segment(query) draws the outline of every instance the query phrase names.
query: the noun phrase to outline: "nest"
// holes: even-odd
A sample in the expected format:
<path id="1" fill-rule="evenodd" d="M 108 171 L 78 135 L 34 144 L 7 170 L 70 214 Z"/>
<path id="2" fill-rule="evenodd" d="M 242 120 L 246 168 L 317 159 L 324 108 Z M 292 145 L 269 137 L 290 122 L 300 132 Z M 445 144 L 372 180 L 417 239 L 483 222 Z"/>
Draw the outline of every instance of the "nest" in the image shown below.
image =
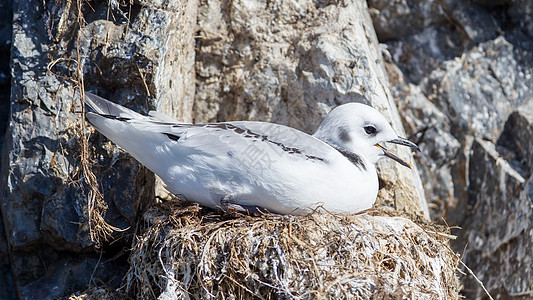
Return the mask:
<path id="1" fill-rule="evenodd" d="M 316 299 L 327 298 L 350 299 L 385 298 L 398 299 L 459 299 L 460 284 L 455 273 L 459 259 L 448 246 L 450 236 L 447 228 L 392 215 L 387 211 L 376 210 L 360 215 L 344 215 L 324 213 L 314 213 L 304 217 L 272 215 L 264 215 L 256 217 L 233 214 L 201 213 L 197 205 L 174 207 L 170 206 L 155 208 L 145 214 L 147 232 L 139 237 L 130 257 L 130 270 L 126 277 L 127 293 L 139 299 L 161 298 L 178 299 Z"/>
<path id="2" fill-rule="evenodd" d="M 125 295 L 117 291 L 111 290 L 104 288 L 92 287 L 82 292 L 78 292 L 66 297 L 58 298 L 61 300 L 124 300 L 129 298 Z"/>

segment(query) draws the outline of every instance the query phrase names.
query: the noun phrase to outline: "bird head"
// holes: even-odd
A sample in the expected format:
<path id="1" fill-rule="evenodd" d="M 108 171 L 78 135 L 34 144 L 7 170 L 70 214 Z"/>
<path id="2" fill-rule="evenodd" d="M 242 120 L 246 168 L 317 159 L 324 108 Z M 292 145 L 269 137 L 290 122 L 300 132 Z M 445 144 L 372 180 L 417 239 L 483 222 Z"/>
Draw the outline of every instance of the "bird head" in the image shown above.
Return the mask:
<path id="1" fill-rule="evenodd" d="M 375 109 L 367 105 L 359 103 L 347 103 L 334 108 L 325 118 L 315 133 L 314 136 L 336 148 L 363 156 L 369 162 L 375 164 L 380 159 L 384 157 L 390 158 L 409 168 L 412 166 L 394 154 L 382 145 L 384 143 L 392 143 L 413 148 L 420 151 L 419 147 L 412 142 L 404 138 L 398 136 L 382 114 Z"/>

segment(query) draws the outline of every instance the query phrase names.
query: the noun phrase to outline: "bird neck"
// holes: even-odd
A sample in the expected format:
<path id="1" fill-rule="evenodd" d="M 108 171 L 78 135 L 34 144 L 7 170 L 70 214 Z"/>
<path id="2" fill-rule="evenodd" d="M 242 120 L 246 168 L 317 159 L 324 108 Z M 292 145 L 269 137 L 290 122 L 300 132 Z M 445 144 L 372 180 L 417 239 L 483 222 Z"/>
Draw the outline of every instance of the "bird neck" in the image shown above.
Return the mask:
<path id="1" fill-rule="evenodd" d="M 334 148 L 341 154 L 345 157 L 353 164 L 359 168 L 365 171 L 366 171 L 369 164 L 364 158 L 364 157 L 360 155 L 341 148 L 338 148 L 333 145 L 329 145 Z"/>

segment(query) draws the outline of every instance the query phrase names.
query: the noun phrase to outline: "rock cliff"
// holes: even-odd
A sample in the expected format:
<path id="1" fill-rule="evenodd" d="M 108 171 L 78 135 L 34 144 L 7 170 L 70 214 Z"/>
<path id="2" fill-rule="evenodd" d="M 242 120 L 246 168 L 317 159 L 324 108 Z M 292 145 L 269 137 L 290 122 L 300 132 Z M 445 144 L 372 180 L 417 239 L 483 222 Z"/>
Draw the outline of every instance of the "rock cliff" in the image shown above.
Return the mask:
<path id="1" fill-rule="evenodd" d="M 365 101 L 382 111 L 397 130 L 419 144 L 423 151 L 413 159 L 410 153 L 398 148 L 398 154 L 417 164 L 414 172 L 385 161 L 380 167 L 381 190 L 377 204 L 461 226 L 454 247 L 495 298 L 526 299 L 533 296 L 532 220 L 533 202 L 533 2 L 525 0 L 461 1 L 457 0 L 343 1 L 145 1 L 76 1 L 0 0 L 0 52 L 7 58 L 0 61 L 0 129 L 3 148 L 0 187 L 2 191 L 0 249 L 0 299 L 59 297 L 103 282 L 112 287 L 118 286 L 129 268 L 127 260 L 143 210 L 167 196 L 155 176 L 84 123 L 79 95 L 85 88 L 142 113 L 156 109 L 183 121 L 206 122 L 233 120 L 261 120 L 289 125 L 310 133 L 334 106 L 350 101 Z M 479 284 L 469 276 L 463 277 L 463 294 L 473 299 L 486 297 Z M 102 219 L 95 219 L 91 206 L 101 212 Z"/>

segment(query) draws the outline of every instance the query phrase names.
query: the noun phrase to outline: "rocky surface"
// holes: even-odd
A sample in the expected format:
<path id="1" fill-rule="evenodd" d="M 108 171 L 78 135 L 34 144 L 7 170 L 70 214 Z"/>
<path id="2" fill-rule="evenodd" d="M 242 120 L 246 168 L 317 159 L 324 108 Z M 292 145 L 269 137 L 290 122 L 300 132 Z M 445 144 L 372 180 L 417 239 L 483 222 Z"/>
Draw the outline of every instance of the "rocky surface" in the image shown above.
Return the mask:
<path id="1" fill-rule="evenodd" d="M 140 111 L 156 108 L 170 115 L 186 120 L 192 110 L 194 71 L 193 28 L 197 3 L 193 1 L 175 2 L 171 5 L 152 3 L 140 3 L 130 6 L 121 6 L 115 1 L 93 1 L 90 6 L 69 2 L 15 1 L 13 25 L 11 112 L 2 161 L 2 214 L 6 231 L 11 267 L 18 297 L 24 299 L 52 299 L 95 283 L 118 284 L 125 271 L 125 255 L 122 248 L 130 243 L 138 212 L 154 198 L 154 176 L 122 151 L 96 133 L 89 141 L 93 148 L 89 159 L 108 208 L 105 217 L 106 223 L 126 231 L 116 232 L 112 238 L 117 244 L 106 244 L 96 252 L 88 228 L 88 178 L 82 175 L 80 157 L 84 148 L 82 138 L 86 133 L 80 113 L 79 86 L 111 98 Z M 180 101 L 169 101 L 175 96 L 180 97 Z M 177 72 L 174 65 L 179 61 L 180 67 Z M 79 70 L 84 74 L 82 82 Z"/>
<path id="2" fill-rule="evenodd" d="M 531 267 L 532 258 L 530 249 L 533 245 L 533 202 L 533 177 L 527 181 L 501 157 L 490 142 L 479 140 L 475 140 L 472 146 L 472 152 L 469 168 L 469 176 L 468 201 L 466 205 L 464 219 L 461 223 L 463 227 L 470 230 L 461 233 L 461 239 L 456 246 L 465 249 L 463 261 L 476 272 L 492 295 L 502 297 L 530 298 L 533 292 L 532 286 L 533 274 Z M 476 298 L 481 298 L 485 294 L 479 289 L 479 285 L 474 279 L 470 278 L 464 282 L 464 292 Z M 498 270 L 498 275 L 493 270 Z"/>
<path id="3" fill-rule="evenodd" d="M 6 0 L 0 0 L 0 57 L 3 57 L 0 61 L 0 150 L 3 145 L 4 134 L 7 128 L 9 111 L 11 78 L 9 59 L 11 51 L 12 37 L 12 1 Z"/>
<path id="4" fill-rule="evenodd" d="M 11 72 L 10 73 L 9 59 L 11 51 L 12 29 L 12 2 L 8 0 L 2 0 L 0 3 L 0 57 L 3 57 L 0 60 L 0 147 L 3 147 L 4 137 L 5 132 L 8 125 L 10 100 Z M 0 213 L 0 215 L 0 246 L 0 299 L 5 299 L 7 300 L 16 299 L 16 291 L 12 288 L 14 284 L 9 257 L 9 251 L 5 229 L 3 231 L 4 225 L 3 219 Z M 2 163 L 0 160 L 0 167 Z"/>
<path id="5" fill-rule="evenodd" d="M 533 143 L 531 139 L 531 113 L 533 109 L 533 80 L 531 14 L 533 4 L 529 1 L 393 1 L 368 1 L 379 39 L 387 45 L 385 56 L 388 60 L 387 68 L 407 131 L 421 145 L 422 155 L 417 159 L 433 219 L 445 218 L 449 224 L 461 226 L 455 246 L 456 251 L 464 254 L 464 260 L 484 283 L 491 294 L 496 298 L 525 299 L 533 296 L 533 285 L 530 248 L 533 229 L 531 221 L 532 198 L 530 158 Z M 482 298 L 487 297 L 473 277 L 466 277 L 464 293 L 468 298 Z M 398 30 L 394 28 L 403 20 L 413 20 Z"/>
<path id="6" fill-rule="evenodd" d="M 311 133 L 326 113 L 334 106 L 350 101 L 368 101 L 383 111 L 401 133 L 395 102 L 409 138 L 419 143 L 423 152 L 415 157 L 425 190 L 416 193 L 417 177 L 393 164 L 380 166 L 383 204 L 424 212 L 420 199 L 426 194 L 432 218 L 461 226 L 455 248 L 495 298 L 526 299 L 533 297 L 532 239 L 533 159 L 533 2 L 525 0 L 458 1 L 368 0 L 368 12 L 360 1 L 199 1 L 135 1 L 132 5 L 118 1 L 92 1 L 81 8 L 83 29 L 77 27 L 78 8 L 76 1 L 0 1 L 0 50 L 5 58 L 11 50 L 11 73 L 7 59 L 0 61 L 0 131 L 9 130 L 0 140 L 4 144 L 2 160 L 2 219 L 6 234 L 0 234 L 0 295 L 1 299 L 59 297 L 97 281 L 116 284 L 127 268 L 123 248 L 129 248 L 138 212 L 153 199 L 154 190 L 163 195 L 152 175 L 98 133 L 90 137 L 92 167 L 108 207 L 105 220 L 112 225 L 131 230 L 114 234 L 113 243 L 104 243 L 101 254 L 96 251 L 87 231 L 87 183 L 80 175 L 81 136 L 87 133 L 80 123 L 77 66 L 83 70 L 85 88 L 141 112 L 156 108 L 183 121 L 261 120 L 283 123 Z M 464 277 L 464 294 L 470 298 L 485 298 L 482 288 L 470 277 Z M 11 37 L 10 12 L 15 13 Z M 369 16 L 382 46 L 378 44 Z M 9 93 L 10 75 L 14 83 Z M 406 204 L 395 200 L 410 199 Z"/>

